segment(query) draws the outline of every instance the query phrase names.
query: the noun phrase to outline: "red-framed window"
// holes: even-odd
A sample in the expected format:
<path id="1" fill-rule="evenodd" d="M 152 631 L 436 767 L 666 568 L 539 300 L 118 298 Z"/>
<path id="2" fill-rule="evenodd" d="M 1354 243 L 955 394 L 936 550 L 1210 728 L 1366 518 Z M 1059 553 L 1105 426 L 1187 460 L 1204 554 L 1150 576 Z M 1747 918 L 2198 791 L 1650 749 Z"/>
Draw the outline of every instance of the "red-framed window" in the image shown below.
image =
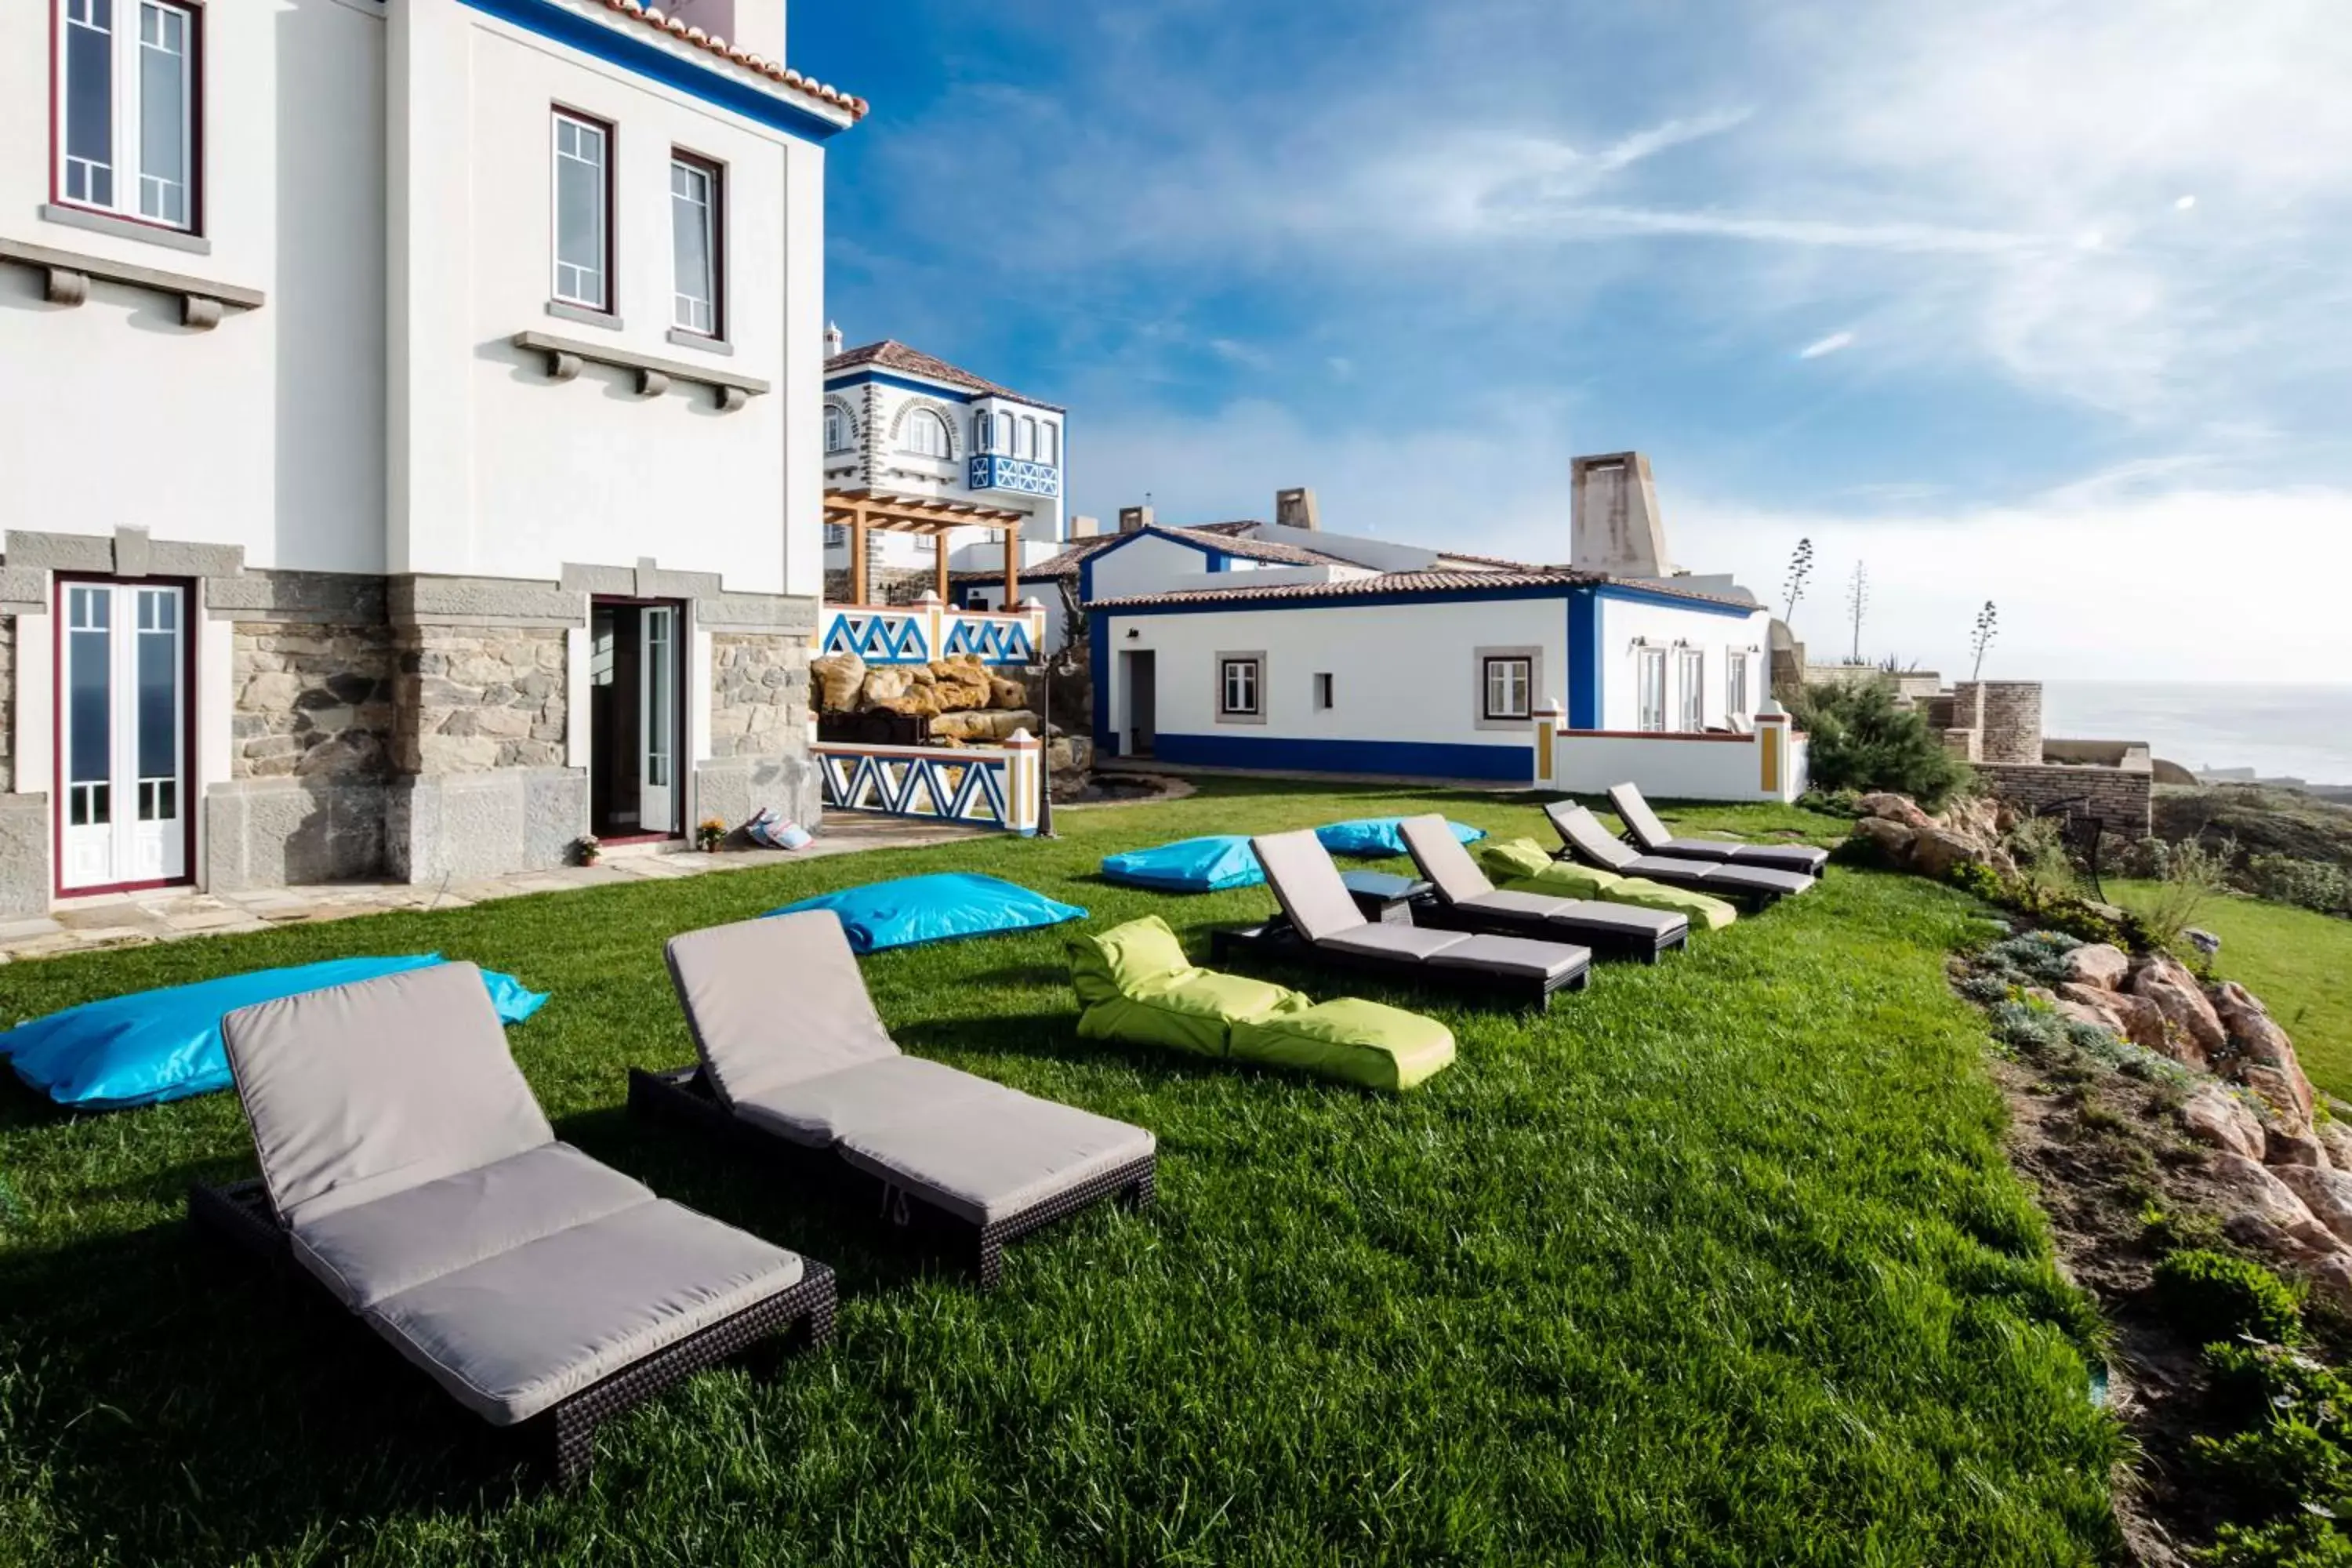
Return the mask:
<path id="1" fill-rule="evenodd" d="M 52 198 L 54 202 L 192 235 L 203 231 L 204 7 L 194 0 L 48 0 L 53 8 L 52 100 Z"/>

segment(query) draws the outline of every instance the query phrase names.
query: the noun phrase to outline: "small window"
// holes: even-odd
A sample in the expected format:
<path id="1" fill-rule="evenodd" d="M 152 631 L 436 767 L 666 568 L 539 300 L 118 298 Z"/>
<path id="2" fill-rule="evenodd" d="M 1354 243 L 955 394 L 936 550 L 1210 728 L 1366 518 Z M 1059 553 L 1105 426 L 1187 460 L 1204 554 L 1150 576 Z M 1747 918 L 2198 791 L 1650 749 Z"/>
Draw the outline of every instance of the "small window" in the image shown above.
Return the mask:
<path id="1" fill-rule="evenodd" d="M 1643 647 L 1637 650 L 1638 728 L 1644 732 L 1664 732 L 1666 727 L 1666 673 L 1665 650 L 1661 647 Z"/>
<path id="2" fill-rule="evenodd" d="M 1020 423 L 1018 457 L 1034 460 L 1038 456 L 1038 422 L 1033 417 L 1024 417 Z"/>
<path id="3" fill-rule="evenodd" d="M 973 413 L 971 423 L 971 450 L 975 453 L 989 453 L 992 448 L 992 416 L 986 411 L 982 410 Z"/>
<path id="4" fill-rule="evenodd" d="M 1484 718 L 1490 721 L 1522 720 L 1532 718 L 1532 659 L 1526 657 L 1488 657 L 1484 662 Z"/>
<path id="5" fill-rule="evenodd" d="M 1226 658 L 1220 660 L 1220 679 L 1219 711 L 1221 717 L 1260 717 L 1259 697 L 1263 661 L 1255 658 Z"/>
<path id="6" fill-rule="evenodd" d="M 1748 658 L 1745 652 L 1733 652 L 1727 655 L 1726 676 L 1727 717 L 1745 716 L 1752 712 L 1748 681 Z"/>
<path id="7" fill-rule="evenodd" d="M 945 419 L 933 409 L 920 408 L 909 412 L 902 429 L 900 449 L 908 454 L 944 459 L 950 456 L 950 435 Z"/>
<path id="8" fill-rule="evenodd" d="M 685 153 L 673 154 L 671 179 L 675 287 L 673 325 L 682 331 L 716 339 L 723 336 L 720 307 L 723 239 L 720 172 L 716 165 Z"/>
<path id="9" fill-rule="evenodd" d="M 1058 427 L 1049 421 L 1042 425 L 1040 434 L 1040 446 L 1037 458 L 1040 462 L 1049 465 L 1058 465 Z"/>
<path id="10" fill-rule="evenodd" d="M 193 7 L 157 0 L 58 0 L 58 55 L 55 62 L 58 133 L 56 182 L 58 198 L 66 204 L 111 211 L 131 218 L 184 232 L 198 227 L 196 147 L 198 142 L 200 13 Z"/>
<path id="11" fill-rule="evenodd" d="M 596 311 L 612 312 L 610 200 L 611 127 L 560 110 L 553 116 L 555 263 L 553 290 L 556 300 Z"/>
<path id="12" fill-rule="evenodd" d="M 1704 653 L 1699 649 L 1685 648 L 1677 651 L 1679 697 L 1678 729 L 1681 733 L 1701 733 L 1706 730 L 1704 695 Z"/>
<path id="13" fill-rule="evenodd" d="M 837 405 L 828 404 L 824 410 L 824 449 L 828 454 L 849 450 L 853 445 L 850 419 L 845 410 Z"/>
<path id="14" fill-rule="evenodd" d="M 1334 709 L 1335 683 L 1334 674 L 1327 672 L 1318 672 L 1314 677 L 1315 707 L 1318 710 L 1327 710 Z"/>

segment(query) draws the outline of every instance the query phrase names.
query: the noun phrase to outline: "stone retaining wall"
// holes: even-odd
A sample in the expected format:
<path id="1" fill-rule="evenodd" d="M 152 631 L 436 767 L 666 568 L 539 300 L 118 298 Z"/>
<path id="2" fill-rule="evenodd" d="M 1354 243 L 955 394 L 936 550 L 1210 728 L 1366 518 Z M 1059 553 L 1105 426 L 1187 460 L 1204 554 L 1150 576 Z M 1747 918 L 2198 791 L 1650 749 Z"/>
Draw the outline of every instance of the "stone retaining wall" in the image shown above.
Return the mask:
<path id="1" fill-rule="evenodd" d="M 307 625 L 239 621 L 234 625 L 233 676 L 235 688 L 233 778 L 241 779 L 327 776 L 379 781 L 390 773 L 393 744 L 395 654 L 389 628 L 382 625 Z"/>
<path id="2" fill-rule="evenodd" d="M 805 638 L 724 632 L 712 634 L 712 697 L 710 753 L 713 758 L 766 755 L 803 749 L 807 721 L 809 646 Z"/>
<path id="3" fill-rule="evenodd" d="M 398 773 L 428 775 L 481 773 L 503 768 L 561 768 L 566 762 L 566 640 L 562 629 L 551 627 L 496 628 L 413 624 L 396 628 L 398 664 L 392 762 Z"/>
<path id="4" fill-rule="evenodd" d="M 2089 797 L 2091 813 L 2103 818 L 2110 831 L 2136 838 L 2145 837 L 2152 830 L 2153 773 L 2105 767 L 1979 763 L 1975 769 L 1977 775 L 1990 792 L 2023 808 L 2035 809 L 2078 797 Z"/>
<path id="5" fill-rule="evenodd" d="M 15 686 L 14 670 L 14 644 L 16 616 L 0 616 L 0 795 L 10 793 L 15 789 L 13 764 Z"/>

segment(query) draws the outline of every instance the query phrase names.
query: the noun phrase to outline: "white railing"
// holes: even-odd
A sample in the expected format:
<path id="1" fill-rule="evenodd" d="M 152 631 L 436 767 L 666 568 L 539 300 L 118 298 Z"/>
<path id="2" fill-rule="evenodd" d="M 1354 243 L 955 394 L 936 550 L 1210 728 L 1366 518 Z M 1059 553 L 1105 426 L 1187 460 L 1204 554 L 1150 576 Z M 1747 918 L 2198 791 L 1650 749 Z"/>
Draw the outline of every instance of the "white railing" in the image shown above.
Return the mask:
<path id="1" fill-rule="evenodd" d="M 814 743 L 824 807 L 970 824 L 1033 837 L 1037 831 L 1042 806 L 1045 757 L 1042 743 L 1024 729 L 994 747 L 897 747 L 824 742 Z"/>
<path id="2" fill-rule="evenodd" d="M 1631 781 L 1654 798 L 1745 802 L 1794 802 L 1807 785 L 1807 739 L 1792 728 L 1789 715 L 1776 705 L 1756 715 L 1750 734 L 1669 733 L 1569 730 L 1558 708 L 1539 710 L 1533 719 L 1532 782 L 1537 789 L 1584 795 L 1603 793 L 1612 785 Z"/>
<path id="3" fill-rule="evenodd" d="M 908 665 L 971 655 L 991 666 L 1018 667 L 1038 663 L 1045 638 L 1045 610 L 1034 597 L 1010 612 L 954 610 L 927 594 L 916 605 L 901 606 L 824 605 L 815 651 L 822 656 L 853 651 L 869 665 Z"/>

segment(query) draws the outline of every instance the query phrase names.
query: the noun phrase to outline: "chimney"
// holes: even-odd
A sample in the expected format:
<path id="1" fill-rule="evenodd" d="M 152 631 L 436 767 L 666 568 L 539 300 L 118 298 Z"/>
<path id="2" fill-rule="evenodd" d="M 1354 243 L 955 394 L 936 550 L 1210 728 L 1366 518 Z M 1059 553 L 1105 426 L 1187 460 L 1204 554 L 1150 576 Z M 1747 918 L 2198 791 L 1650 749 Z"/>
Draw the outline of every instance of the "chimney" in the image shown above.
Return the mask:
<path id="1" fill-rule="evenodd" d="M 1122 534 L 1131 533 L 1150 528 L 1155 525 L 1155 509 L 1149 504 L 1120 509 L 1118 519 L 1118 531 Z"/>
<path id="2" fill-rule="evenodd" d="M 1311 531 L 1319 530 L 1318 503 L 1315 491 L 1307 487 L 1277 490 L 1276 500 L 1275 521 L 1276 525 Z"/>
<path id="3" fill-rule="evenodd" d="M 844 335 L 837 323 L 829 322 L 824 336 L 826 356 L 828 360 L 838 355 L 843 352 L 845 343 Z"/>
<path id="4" fill-rule="evenodd" d="M 781 66 L 785 62 L 787 0 L 667 0 L 666 13 L 690 27 L 698 27 L 712 38 L 724 38 L 731 45 Z"/>
<path id="5" fill-rule="evenodd" d="M 1068 521 L 1068 537 L 1072 540 L 1093 538 L 1098 536 L 1100 531 L 1099 519 L 1086 515 L 1072 515 Z"/>
<path id="6" fill-rule="evenodd" d="M 1640 452 L 1628 452 L 1575 458 L 1571 468 L 1571 565 L 1577 570 L 1637 578 L 1660 578 L 1673 575 L 1649 462 Z"/>

